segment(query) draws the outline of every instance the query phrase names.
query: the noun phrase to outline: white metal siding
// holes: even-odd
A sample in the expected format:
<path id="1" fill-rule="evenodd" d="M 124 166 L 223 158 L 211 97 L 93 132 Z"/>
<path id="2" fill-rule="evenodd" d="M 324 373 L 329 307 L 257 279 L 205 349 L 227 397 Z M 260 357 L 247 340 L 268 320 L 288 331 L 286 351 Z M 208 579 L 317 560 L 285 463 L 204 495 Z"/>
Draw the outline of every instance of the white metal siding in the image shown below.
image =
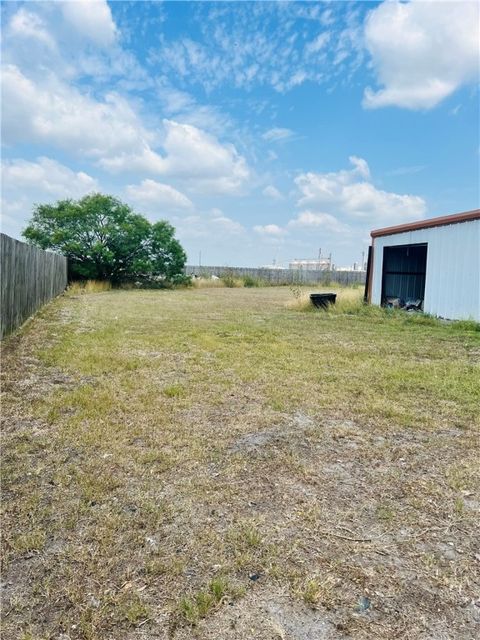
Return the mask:
<path id="1" fill-rule="evenodd" d="M 381 304 L 381 298 L 383 261 L 383 249 L 387 246 L 395 246 L 408 244 L 427 243 L 427 260 L 424 311 L 433 315 L 450 319 L 474 319 L 480 322 L 480 220 L 472 220 L 445 226 L 434 227 L 374 238 L 374 247 L 371 300 L 373 304 Z"/>

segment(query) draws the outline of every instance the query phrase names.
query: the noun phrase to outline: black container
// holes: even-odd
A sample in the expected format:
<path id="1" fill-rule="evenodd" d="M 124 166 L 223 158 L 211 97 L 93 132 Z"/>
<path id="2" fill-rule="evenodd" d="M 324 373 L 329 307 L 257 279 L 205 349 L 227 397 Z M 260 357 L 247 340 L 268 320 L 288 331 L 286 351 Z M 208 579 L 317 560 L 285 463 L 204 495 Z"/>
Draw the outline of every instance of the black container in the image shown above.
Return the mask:
<path id="1" fill-rule="evenodd" d="M 336 300 L 336 294 L 332 293 L 314 293 L 310 295 L 310 299 L 312 303 L 315 307 L 322 308 L 326 309 L 330 304 L 335 304 Z"/>

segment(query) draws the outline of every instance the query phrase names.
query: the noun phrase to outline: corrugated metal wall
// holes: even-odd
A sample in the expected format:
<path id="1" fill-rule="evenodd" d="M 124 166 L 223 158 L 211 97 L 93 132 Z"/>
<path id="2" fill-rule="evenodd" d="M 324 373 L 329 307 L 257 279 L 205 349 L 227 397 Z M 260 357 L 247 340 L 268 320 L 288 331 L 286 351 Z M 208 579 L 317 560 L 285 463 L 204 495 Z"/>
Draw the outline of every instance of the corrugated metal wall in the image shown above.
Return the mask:
<path id="1" fill-rule="evenodd" d="M 384 247 L 391 246 L 427 243 L 427 260 L 424 307 L 426 313 L 449 319 L 473 319 L 480 322 L 480 219 L 450 225 L 417 230 L 375 238 L 373 264 L 371 298 L 373 304 L 381 304 Z"/>

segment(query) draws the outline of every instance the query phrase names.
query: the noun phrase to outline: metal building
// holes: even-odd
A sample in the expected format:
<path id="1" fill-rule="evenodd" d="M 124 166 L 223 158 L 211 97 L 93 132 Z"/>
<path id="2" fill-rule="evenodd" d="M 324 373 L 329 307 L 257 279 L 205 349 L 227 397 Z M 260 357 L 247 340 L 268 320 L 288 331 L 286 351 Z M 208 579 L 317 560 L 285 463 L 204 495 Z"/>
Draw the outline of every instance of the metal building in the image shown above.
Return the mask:
<path id="1" fill-rule="evenodd" d="M 370 248 L 367 268 L 366 299 L 373 304 L 418 308 L 429 314 L 448 319 L 472 319 L 480 322 L 480 209 L 472 211 L 371 231 L 372 243 Z"/>

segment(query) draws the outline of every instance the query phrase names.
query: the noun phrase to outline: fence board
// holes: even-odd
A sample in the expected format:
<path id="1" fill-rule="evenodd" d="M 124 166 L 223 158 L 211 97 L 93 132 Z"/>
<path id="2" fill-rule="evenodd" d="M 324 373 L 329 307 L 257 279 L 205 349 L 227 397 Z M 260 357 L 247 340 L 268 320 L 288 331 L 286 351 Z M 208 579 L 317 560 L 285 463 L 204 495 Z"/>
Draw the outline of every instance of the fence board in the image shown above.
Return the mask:
<path id="1" fill-rule="evenodd" d="M 63 256 L 42 250 L 14 239 L 4 234 L 0 234 L 0 339 L 17 328 L 40 307 L 61 293 L 67 287 L 67 259 Z"/>

